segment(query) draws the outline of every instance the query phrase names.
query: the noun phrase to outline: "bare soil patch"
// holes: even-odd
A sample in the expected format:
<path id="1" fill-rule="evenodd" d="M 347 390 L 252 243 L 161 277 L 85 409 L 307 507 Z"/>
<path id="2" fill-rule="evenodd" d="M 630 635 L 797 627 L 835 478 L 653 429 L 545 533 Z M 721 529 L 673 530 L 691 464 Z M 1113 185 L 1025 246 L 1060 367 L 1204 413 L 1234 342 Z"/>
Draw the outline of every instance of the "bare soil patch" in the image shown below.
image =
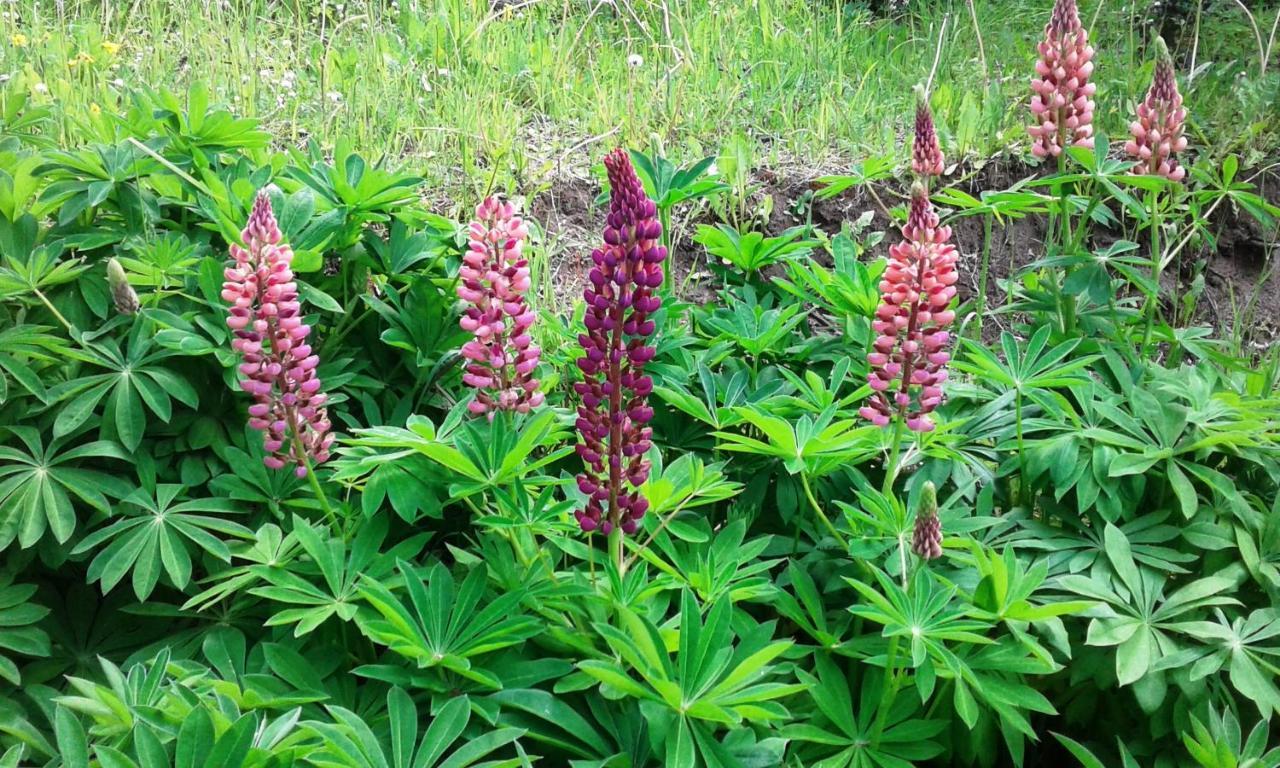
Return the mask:
<path id="1" fill-rule="evenodd" d="M 1161 284 L 1167 304 L 1176 286 L 1181 296 L 1194 287 L 1198 275 L 1203 275 L 1203 287 L 1196 304 L 1194 322 L 1211 326 L 1224 338 L 1239 332 L 1246 343 L 1261 351 L 1280 339 L 1280 233 L 1267 231 L 1247 213 L 1223 204 L 1208 222 L 1217 243 L 1203 243 L 1184 249 L 1177 270 L 1170 268 Z M 771 235 L 807 221 L 832 236 L 870 210 L 873 229 L 888 232 L 882 243 L 868 252 L 868 258 L 881 257 L 895 238 L 894 225 L 880 204 L 891 208 L 906 200 L 906 190 L 897 182 L 877 183 L 872 191 L 860 186 L 828 200 L 811 200 L 821 186 L 815 179 L 840 170 L 795 167 L 759 170 L 755 176 L 756 198 L 773 197 L 765 232 Z M 597 181 L 584 172 L 563 171 L 531 203 L 531 213 L 546 231 L 555 294 L 553 304 L 567 312 L 580 295 L 591 265 L 590 254 L 598 240 L 602 210 L 593 203 L 601 190 Z M 1001 282 L 1044 254 L 1045 218 L 1031 216 L 993 227 L 986 304 L 992 317 L 988 332 L 997 334 L 1003 317 L 997 312 L 1007 298 Z M 718 288 L 707 270 L 704 251 L 689 238 L 694 225 L 713 221 L 708 215 L 689 223 L 669 259 L 683 299 L 703 304 L 715 300 Z M 1038 171 L 1018 161 L 995 159 L 978 168 L 961 168 L 943 181 L 976 196 L 981 190 L 1002 189 Z M 965 217 L 951 222 L 961 257 L 960 299 L 969 300 L 978 292 L 982 229 L 981 217 Z M 1268 201 L 1280 201 L 1280 174 L 1270 170 L 1253 180 Z M 1097 231 L 1094 245 L 1103 245 L 1124 235 L 1120 232 Z M 1243 172 L 1238 177 L 1247 179 L 1254 174 Z"/>

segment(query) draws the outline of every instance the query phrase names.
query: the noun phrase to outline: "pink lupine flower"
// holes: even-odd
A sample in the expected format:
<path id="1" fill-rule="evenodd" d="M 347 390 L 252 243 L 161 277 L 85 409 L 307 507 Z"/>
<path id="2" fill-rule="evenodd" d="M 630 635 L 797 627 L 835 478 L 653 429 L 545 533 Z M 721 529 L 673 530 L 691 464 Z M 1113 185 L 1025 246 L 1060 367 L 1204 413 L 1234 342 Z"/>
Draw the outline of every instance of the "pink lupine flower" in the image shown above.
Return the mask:
<path id="1" fill-rule="evenodd" d="M 585 508 L 574 513 L 583 531 L 634 533 L 649 504 L 637 489 L 648 479 L 651 464 L 644 456 L 651 446 L 652 430 L 648 425 L 655 411 L 646 404 L 654 382 L 645 372 L 646 363 L 656 355 L 656 348 L 647 343 L 656 330 L 651 316 L 662 304 L 656 290 L 662 283 L 666 248 L 660 244 L 661 228 L 655 203 L 647 197 L 625 150 L 617 149 L 604 158 L 610 185 L 610 203 L 602 246 L 592 252 L 593 268 L 583 295 L 587 305 L 583 321 L 586 332 L 578 336 L 584 355 L 576 361 L 585 378 L 574 387 L 581 400 L 576 424 L 582 438 L 576 448 L 586 467 L 576 478 L 579 489 L 589 497 Z"/>
<path id="2" fill-rule="evenodd" d="M 954 320 L 955 312 L 948 308 L 955 294 L 957 252 L 949 242 L 951 227 L 942 226 L 924 188 L 918 183 L 913 189 L 909 218 L 902 230 L 903 240 L 890 248 L 887 268 L 879 284 L 882 298 L 872 326 L 877 335 L 867 359 L 871 368 L 868 379 L 873 392 L 860 414 L 878 426 L 888 425 L 894 416 L 902 416 L 910 430 L 924 432 L 934 428 L 929 415 L 943 399 L 942 385 L 947 376 L 949 334 L 946 329 Z"/>
<path id="3" fill-rule="evenodd" d="M 467 406 L 473 414 L 486 414 L 491 421 L 496 411 L 528 412 L 544 402 L 544 394 L 538 390 L 539 382 L 532 375 L 539 362 L 540 350 L 532 341 L 529 331 L 536 317 L 524 299 L 530 287 L 529 263 L 521 253 L 529 230 L 511 204 L 489 197 L 479 205 L 469 229 L 469 245 L 459 273 L 458 296 L 468 304 L 460 321 L 461 327 L 475 336 L 461 348 L 468 363 L 462 380 L 476 390 L 476 398 Z"/>
<path id="4" fill-rule="evenodd" d="M 319 360 L 307 343 L 310 327 L 303 323 L 296 282 L 290 266 L 294 254 L 284 243 L 267 194 L 259 191 L 248 222 L 241 235 L 245 247 L 234 244 L 229 248 L 235 264 L 225 270 L 222 298 L 231 303 L 227 325 L 234 333 L 232 347 L 242 355 L 240 387 L 256 401 L 248 408 L 250 427 L 264 432 L 265 465 L 276 470 L 292 463 L 299 478 L 306 475 L 306 457 L 318 464 L 328 460 L 333 436 L 324 403 L 327 399 L 315 370 Z"/>
<path id="5" fill-rule="evenodd" d="M 1036 124 L 1028 129 L 1033 140 L 1032 151 L 1036 157 L 1058 156 L 1069 146 L 1093 147 L 1092 121 L 1094 108 L 1093 96 L 1097 87 L 1088 81 L 1093 71 L 1094 48 L 1088 44 L 1088 34 L 1082 25 L 1075 0 L 1056 0 L 1051 18 L 1045 28 L 1045 37 L 1038 47 L 1040 57 L 1035 64 L 1036 76 L 1032 81 L 1033 96 L 1030 106 Z"/>
<path id="6" fill-rule="evenodd" d="M 921 177 L 939 176 L 944 172 L 945 160 L 939 144 L 932 115 L 925 92 L 922 87 L 917 87 L 917 104 L 912 151 L 912 170 Z"/>
<path id="7" fill-rule="evenodd" d="M 1126 152 L 1136 160 L 1133 172 L 1148 175 L 1160 175 L 1176 182 L 1185 178 L 1186 169 L 1177 162 L 1175 154 L 1186 149 L 1187 143 L 1183 130 L 1187 114 L 1177 84 L 1172 60 L 1162 39 L 1156 38 L 1158 53 L 1153 80 L 1145 99 L 1137 106 L 1137 119 L 1130 124 L 1132 137 L 1125 145 Z"/>

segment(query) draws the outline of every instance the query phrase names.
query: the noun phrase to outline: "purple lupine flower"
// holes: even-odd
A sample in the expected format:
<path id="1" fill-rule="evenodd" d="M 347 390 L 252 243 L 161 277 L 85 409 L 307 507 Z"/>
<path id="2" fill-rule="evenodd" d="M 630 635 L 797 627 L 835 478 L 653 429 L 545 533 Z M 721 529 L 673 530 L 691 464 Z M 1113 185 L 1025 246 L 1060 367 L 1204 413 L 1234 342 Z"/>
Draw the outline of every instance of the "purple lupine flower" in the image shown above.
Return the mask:
<path id="1" fill-rule="evenodd" d="M 1183 134 L 1187 113 L 1178 89 L 1173 63 L 1163 39 L 1156 37 L 1157 59 L 1153 80 L 1145 99 L 1137 106 L 1137 119 L 1132 122 L 1130 128 L 1133 138 L 1126 143 L 1126 152 L 1136 160 L 1133 172 L 1148 175 L 1161 175 L 1173 181 L 1180 181 L 1186 176 L 1186 169 L 1177 163 L 1176 154 L 1186 149 L 1187 141 Z"/>
<path id="2" fill-rule="evenodd" d="M 917 509 L 911 544 L 912 550 L 916 555 L 925 560 L 930 560 L 941 557 L 943 539 L 940 519 L 937 513 L 936 488 L 932 482 L 926 482 L 923 487 L 920 503 Z"/>
<path id="3" fill-rule="evenodd" d="M 617 148 L 605 158 L 611 194 L 603 245 L 592 252 L 593 265 L 585 291 L 585 332 L 578 337 L 585 354 L 576 361 L 585 379 L 574 386 L 581 399 L 577 423 L 582 438 L 576 449 L 586 468 L 577 477 L 578 488 L 589 497 L 585 508 L 574 513 L 584 532 L 599 530 L 607 536 L 616 528 L 631 534 L 648 508 L 648 501 L 635 490 L 649 478 L 650 462 L 644 457 L 651 444 L 653 410 L 646 404 L 654 382 L 643 370 L 657 350 L 646 343 L 656 329 L 650 315 L 659 309 L 660 299 L 655 292 L 662 283 L 666 250 L 659 242 L 661 227 L 654 202 L 648 199 L 625 151 Z"/>
<path id="4" fill-rule="evenodd" d="M 265 464 L 275 470 L 294 463 L 297 477 L 306 476 L 306 456 L 317 464 L 328 460 L 333 436 L 324 403 L 327 399 L 315 370 L 319 360 L 306 341 L 311 328 L 303 323 L 296 282 L 290 266 L 294 254 L 283 242 L 267 193 L 259 192 L 247 225 L 241 234 L 245 247 L 234 244 L 229 248 L 235 264 L 225 270 L 222 298 L 231 303 L 227 325 L 234 331 L 233 348 L 242 355 L 240 387 L 255 398 L 248 410 L 250 427 L 264 432 Z"/>
<path id="5" fill-rule="evenodd" d="M 1093 119 L 1095 85 L 1089 82 L 1094 66 L 1094 52 L 1079 16 L 1076 0 L 1056 0 L 1051 17 L 1044 30 L 1044 39 L 1038 46 L 1040 56 L 1036 63 L 1036 76 L 1032 81 L 1033 96 L 1030 107 L 1035 123 L 1028 130 L 1033 140 L 1032 151 L 1036 157 L 1059 156 L 1065 147 L 1093 147 Z"/>
<path id="6" fill-rule="evenodd" d="M 867 357 L 870 368 L 868 380 L 873 391 L 867 405 L 861 408 L 859 414 L 881 427 L 888 424 L 896 414 L 904 417 L 909 430 L 923 432 L 934 429 L 929 415 L 942 400 L 942 385 L 947 376 L 949 334 L 946 328 L 954 321 L 955 313 L 948 307 L 955 294 L 957 251 L 949 242 L 951 229 L 941 224 L 924 188 L 919 183 L 913 188 L 910 215 L 902 230 L 903 240 L 889 249 L 888 264 L 879 286 L 882 296 L 872 327 L 877 336 Z"/>
<path id="7" fill-rule="evenodd" d="M 543 403 L 544 395 L 538 390 L 539 382 L 531 375 L 539 363 L 540 349 L 533 344 L 529 331 L 536 317 L 524 300 L 530 286 L 529 263 L 521 253 L 529 230 L 511 205 L 490 196 L 479 205 L 469 229 L 469 248 L 463 259 L 459 275 L 458 296 L 469 305 L 460 321 L 461 327 L 475 336 L 462 347 L 462 354 L 468 361 L 462 380 L 477 391 L 475 399 L 467 406 L 473 414 L 487 414 L 490 421 L 498 410 L 526 413 Z"/>
<path id="8" fill-rule="evenodd" d="M 939 176 L 944 172 L 945 160 L 941 150 L 927 96 L 923 88 L 918 86 L 916 90 L 917 102 L 912 150 L 912 169 L 920 177 Z"/>

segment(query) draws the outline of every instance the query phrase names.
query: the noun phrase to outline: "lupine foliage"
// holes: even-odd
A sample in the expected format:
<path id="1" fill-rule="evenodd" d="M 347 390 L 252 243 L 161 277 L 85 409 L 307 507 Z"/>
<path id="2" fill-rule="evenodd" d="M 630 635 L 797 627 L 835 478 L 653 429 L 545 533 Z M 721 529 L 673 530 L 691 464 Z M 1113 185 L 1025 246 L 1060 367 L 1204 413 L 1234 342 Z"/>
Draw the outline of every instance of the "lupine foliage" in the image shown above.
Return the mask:
<path id="1" fill-rule="evenodd" d="M 275 151 L 257 124 L 211 104 L 206 93 L 148 94 L 110 131 L 80 134 L 21 99 L 0 102 L 0 768 L 610 766 L 1280 766 L 1280 692 L 1280 361 L 1194 322 L 1185 296 L 1156 290 L 1182 242 L 1217 243 L 1215 210 L 1239 209 L 1273 232 L 1280 210 L 1254 191 L 1233 156 L 1188 151 L 1177 132 L 1193 113 L 1162 50 L 1126 158 L 1089 123 L 1093 110 L 1120 97 L 1089 86 L 1093 56 L 1074 2 L 1059 0 L 1051 14 L 1037 71 L 1034 141 L 1010 149 L 1038 159 L 1010 189 L 967 192 L 946 166 L 954 138 L 923 90 L 900 127 L 915 134 L 893 159 L 869 158 L 816 194 L 827 198 L 873 182 L 902 236 L 887 243 L 871 219 L 766 231 L 741 206 L 750 172 L 739 152 L 685 163 L 622 148 L 604 154 L 600 204 L 573 212 L 596 222 L 602 243 L 593 252 L 558 253 L 516 190 L 428 213 L 420 178 L 368 160 L 347 144 Z M 1012 218 L 1044 223 L 1043 253 L 990 287 L 988 310 L 960 293 L 983 254 L 961 252 L 960 220 L 982 215 L 985 235 Z M 715 274 L 680 272 L 694 226 Z M 581 298 L 553 290 L 579 268 Z"/>

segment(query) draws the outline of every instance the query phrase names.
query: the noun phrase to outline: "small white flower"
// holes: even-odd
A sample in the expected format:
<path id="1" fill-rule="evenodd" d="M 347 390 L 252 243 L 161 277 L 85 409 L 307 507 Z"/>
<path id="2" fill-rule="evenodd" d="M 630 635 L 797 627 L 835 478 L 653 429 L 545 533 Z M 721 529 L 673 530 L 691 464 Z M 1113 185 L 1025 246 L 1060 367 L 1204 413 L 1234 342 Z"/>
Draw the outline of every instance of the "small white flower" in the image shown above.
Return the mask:
<path id="1" fill-rule="evenodd" d="M 632 53 L 627 58 L 627 65 L 632 68 L 639 68 L 643 63 L 643 59 L 638 53 Z"/>
<path id="2" fill-rule="evenodd" d="M 6 83 L 10 80 L 12 76 L 8 73 L 3 73 L 5 74 L 0 74 L 0 86 Z"/>
<path id="3" fill-rule="evenodd" d="M 337 91 L 329 91 L 326 95 L 327 97 L 332 103 L 337 104 L 341 103 L 343 99 L 341 92 Z"/>
<path id="4" fill-rule="evenodd" d="M 437 75 L 441 77 L 449 77 L 451 71 L 447 68 L 437 68 Z"/>
<path id="5" fill-rule="evenodd" d="M 41 94 L 48 94 L 48 87 L 45 83 L 41 82 L 37 82 L 33 87 L 35 92 Z"/>
<path id="6" fill-rule="evenodd" d="M 115 78 L 111 84 L 118 88 L 123 88 L 125 84 L 124 80 L 121 78 Z"/>

